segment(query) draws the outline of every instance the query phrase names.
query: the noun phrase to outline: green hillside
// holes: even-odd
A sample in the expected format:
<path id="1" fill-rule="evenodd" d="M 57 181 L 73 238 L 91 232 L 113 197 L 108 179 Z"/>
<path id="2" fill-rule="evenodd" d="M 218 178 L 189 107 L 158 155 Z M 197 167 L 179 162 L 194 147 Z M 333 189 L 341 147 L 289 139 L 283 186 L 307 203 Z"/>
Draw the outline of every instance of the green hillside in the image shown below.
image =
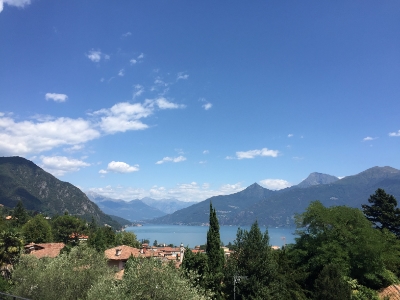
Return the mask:
<path id="1" fill-rule="evenodd" d="M 24 204 L 25 208 L 43 213 L 52 216 L 58 214 L 62 214 L 66 211 L 71 215 L 77 216 L 86 220 L 90 221 L 92 217 L 101 224 L 108 224 L 116 228 L 120 227 L 118 223 L 102 212 L 96 204 L 90 201 L 82 191 L 68 182 L 64 182 L 59 180 L 30 161 L 21 157 L 0 157 L 0 203 L 8 207 L 14 207 L 20 200 Z"/>

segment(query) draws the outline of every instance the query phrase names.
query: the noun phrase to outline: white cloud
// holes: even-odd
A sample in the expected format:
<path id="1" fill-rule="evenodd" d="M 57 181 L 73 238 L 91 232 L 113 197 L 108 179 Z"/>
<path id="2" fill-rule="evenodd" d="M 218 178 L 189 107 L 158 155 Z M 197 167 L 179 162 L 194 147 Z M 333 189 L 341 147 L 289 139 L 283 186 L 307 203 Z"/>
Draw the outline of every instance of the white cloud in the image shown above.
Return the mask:
<path id="1" fill-rule="evenodd" d="M 389 136 L 392 137 L 400 137 L 400 130 L 397 131 L 399 132 L 393 132 L 389 133 Z"/>
<path id="2" fill-rule="evenodd" d="M 135 59 L 131 59 L 130 62 L 131 65 L 133 65 L 137 63 L 137 60 Z"/>
<path id="3" fill-rule="evenodd" d="M 288 181 L 281 179 L 265 179 L 260 181 L 260 184 L 265 187 L 271 190 L 279 190 L 292 186 Z"/>
<path id="4" fill-rule="evenodd" d="M 16 7 L 23 8 L 25 6 L 30 4 L 31 2 L 31 0 L 0 0 L 0 11 L 1 13 L 4 7 L 4 4 L 6 4 L 10 6 L 14 6 Z"/>
<path id="5" fill-rule="evenodd" d="M 140 130 L 147 129 L 149 126 L 140 120 L 153 114 L 158 110 L 182 108 L 186 106 L 173 103 L 162 97 L 154 99 L 148 99 L 141 103 L 130 103 L 126 102 L 118 103 L 107 109 L 101 109 L 90 114 L 91 120 L 85 120 L 81 118 L 73 119 L 64 117 L 56 118 L 49 116 L 36 116 L 34 120 L 23 121 L 19 122 L 13 119 L 11 114 L 0 113 L 0 155 L 8 156 L 11 155 L 19 155 L 24 156 L 44 152 L 62 146 L 69 146 L 82 145 L 105 134 L 110 134 L 132 130 Z"/>
<path id="6" fill-rule="evenodd" d="M 366 136 L 368 137 L 363 138 L 363 141 L 371 141 L 377 139 L 377 137 L 373 138 L 373 137 Z"/>
<path id="7" fill-rule="evenodd" d="M 292 134 L 288 134 L 288 136 L 289 138 L 295 136 Z"/>
<path id="8" fill-rule="evenodd" d="M 101 51 L 90 50 L 88 54 L 85 55 L 93 62 L 99 62 L 101 59 L 101 53 L 102 55 Z"/>
<path id="9" fill-rule="evenodd" d="M 177 156 L 179 157 L 165 157 L 161 160 L 156 162 L 156 164 L 162 164 L 166 162 L 175 162 L 173 163 L 181 162 L 186 160 L 186 157 L 182 156 Z"/>
<path id="10" fill-rule="evenodd" d="M 207 103 L 201 106 L 206 110 L 209 110 L 212 106 L 212 104 L 211 103 Z"/>
<path id="11" fill-rule="evenodd" d="M 179 72 L 177 75 L 177 79 L 176 79 L 177 81 L 183 79 L 181 80 L 185 80 L 188 79 L 189 75 L 184 73 L 185 72 Z"/>
<path id="12" fill-rule="evenodd" d="M 65 94 L 50 93 L 46 93 L 45 98 L 47 100 L 52 100 L 56 102 L 65 102 L 68 98 L 69 97 Z"/>
<path id="13" fill-rule="evenodd" d="M 185 105 L 181 104 L 178 104 L 170 102 L 166 99 L 163 97 L 161 97 L 157 99 L 156 98 L 155 102 L 157 106 L 161 109 L 172 109 L 185 108 Z"/>
<path id="14" fill-rule="evenodd" d="M 129 173 L 139 171 L 139 165 L 130 166 L 130 165 L 124 162 L 114 161 L 113 161 L 108 164 L 107 170 L 100 170 L 99 173 L 101 174 L 105 174 L 109 172 L 122 173 Z"/>
<path id="15" fill-rule="evenodd" d="M 203 154 L 209 154 L 209 150 L 205 150 L 204 149 Z"/>
<path id="16" fill-rule="evenodd" d="M 64 156 L 41 156 L 40 158 L 42 162 L 40 166 L 47 171 L 55 176 L 62 176 L 66 174 L 66 173 L 79 171 L 83 167 L 87 167 L 91 165 L 81 160 L 68 158 Z"/>
<path id="17" fill-rule="evenodd" d="M 90 122 L 82 119 L 73 119 L 61 117 L 56 119 L 40 121 L 26 121 L 18 122 L 10 117 L 4 116 L 0 116 L 0 155 L 20 155 L 24 156 L 30 154 L 38 153 L 52 149 L 61 146 L 81 144 L 99 137 L 100 133 L 94 128 Z"/>
<path id="18" fill-rule="evenodd" d="M 144 87 L 142 85 L 138 84 L 137 83 L 134 87 L 133 97 L 131 98 L 135 99 L 135 98 L 140 96 L 144 91 Z"/>
<path id="19" fill-rule="evenodd" d="M 124 38 L 128 37 L 132 35 L 131 32 L 125 32 L 127 33 L 122 34 L 122 38 Z"/>
<path id="20" fill-rule="evenodd" d="M 74 145 L 74 146 L 67 148 L 62 149 L 67 152 L 74 152 L 82 150 L 85 146 L 83 145 Z"/>
<path id="21" fill-rule="evenodd" d="M 170 188 L 155 185 L 147 190 L 141 188 L 127 187 L 120 187 L 122 186 L 115 187 L 109 186 L 97 188 L 91 188 L 88 190 L 110 198 L 127 200 L 128 201 L 134 199 L 141 199 L 145 197 L 149 197 L 156 199 L 174 198 L 183 201 L 202 201 L 211 197 L 221 195 L 227 195 L 238 192 L 244 189 L 240 183 L 232 184 L 226 184 L 221 186 L 216 189 L 211 188 L 210 184 L 206 183 L 201 184 L 194 182 L 189 183 L 182 183 Z"/>
<path id="22" fill-rule="evenodd" d="M 139 60 L 144 58 L 144 54 L 142 52 L 137 58 L 138 60 L 139 58 Z"/>
<path id="23" fill-rule="evenodd" d="M 250 159 L 254 158 L 258 156 L 265 157 L 277 157 L 279 153 L 279 151 L 277 150 L 271 150 L 267 148 L 263 148 L 259 150 L 240 151 L 236 152 L 236 159 L 240 159 L 238 160 L 245 159 Z M 234 159 L 234 157 L 228 156 L 227 155 L 226 159 Z"/>
<path id="24" fill-rule="evenodd" d="M 118 74 L 118 76 L 119 76 L 123 77 L 125 74 L 125 70 L 123 69 L 121 69 Z"/>

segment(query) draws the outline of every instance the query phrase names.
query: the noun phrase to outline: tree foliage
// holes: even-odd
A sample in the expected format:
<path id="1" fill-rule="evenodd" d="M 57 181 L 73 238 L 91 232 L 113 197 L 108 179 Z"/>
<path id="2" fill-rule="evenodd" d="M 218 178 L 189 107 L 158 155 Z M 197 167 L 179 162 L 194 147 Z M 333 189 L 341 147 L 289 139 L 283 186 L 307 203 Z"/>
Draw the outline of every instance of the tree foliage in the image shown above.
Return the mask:
<path id="1" fill-rule="evenodd" d="M 137 258 L 131 257 L 126 264 L 123 277 L 119 283 L 114 280 L 107 280 L 99 281 L 89 292 L 88 299 L 101 299 L 108 300 L 121 299 L 125 300 L 132 299 L 161 299 L 165 300 L 186 299 L 210 299 L 210 294 L 205 290 L 195 286 L 193 282 L 196 278 L 189 279 L 182 274 L 181 270 L 175 268 L 156 259 Z"/>
<path id="2" fill-rule="evenodd" d="M 77 234 L 80 234 L 85 231 L 86 227 L 84 221 L 68 214 L 63 214 L 65 215 L 55 217 L 52 221 L 53 233 L 54 240 L 58 242 L 62 242 L 66 244 L 72 241 L 70 235 L 75 234 L 76 238 L 75 242 L 77 242 L 78 238 Z"/>
<path id="3" fill-rule="evenodd" d="M 228 261 L 225 283 L 227 288 L 226 294 L 234 294 L 234 287 L 236 291 L 236 299 L 284 299 L 279 297 L 280 292 L 276 278 L 278 266 L 273 256 L 272 250 L 269 244 L 268 230 L 263 235 L 256 221 L 251 227 L 250 231 L 244 230 L 239 228 L 234 243 L 234 251 L 231 255 Z"/>
<path id="4" fill-rule="evenodd" d="M 374 224 L 374 227 L 381 230 L 386 229 L 393 233 L 400 238 L 400 210 L 397 206 L 397 201 L 394 196 L 387 194 L 384 190 L 379 188 L 374 194 L 369 197 L 368 202 L 373 205 L 362 205 L 363 210 L 368 220 Z"/>
<path id="5" fill-rule="evenodd" d="M 13 223 L 18 227 L 23 225 L 28 221 L 29 217 L 28 213 L 23 204 L 22 201 L 18 201 L 17 205 L 15 207 L 12 215 L 13 219 Z"/>
<path id="6" fill-rule="evenodd" d="M 38 214 L 33 218 L 23 225 L 22 230 L 23 235 L 26 243 L 34 242 L 35 243 L 46 243 L 52 241 L 52 229 L 49 223 L 42 215 Z"/>
<path id="7" fill-rule="evenodd" d="M 1 273 L 3 277 L 8 279 L 10 277 L 13 266 L 17 263 L 20 257 L 23 245 L 23 239 L 20 233 L 14 229 L 11 229 L 0 232 L 0 263 Z"/>
<path id="8" fill-rule="evenodd" d="M 375 289 L 391 284 L 390 274 L 385 267 L 385 260 L 384 253 L 390 246 L 381 232 L 372 228 L 369 221 L 365 218 L 360 210 L 343 206 L 338 206 L 326 208 L 320 202 L 316 201 L 311 203 L 305 212 L 297 218 L 299 228 L 298 233 L 299 237 L 291 252 L 292 258 L 295 262 L 295 267 L 307 273 L 303 286 L 310 291 L 315 291 L 315 283 L 324 267 L 328 265 L 335 265 L 340 270 L 342 275 L 356 280 L 362 285 Z"/>
<path id="9" fill-rule="evenodd" d="M 221 243 L 218 220 L 215 208 L 212 207 L 212 203 L 210 201 L 210 210 L 209 225 L 209 229 L 207 233 L 207 239 L 206 252 L 208 259 L 208 266 L 209 272 L 207 276 L 209 278 L 207 279 L 210 289 L 213 290 L 216 294 L 217 299 L 221 294 L 221 283 L 223 276 L 223 269 L 225 262 L 224 253 L 221 247 Z"/>
<path id="10" fill-rule="evenodd" d="M 106 261 L 103 254 L 98 253 L 94 250 L 84 245 L 72 248 L 70 253 L 64 253 L 55 258 L 45 258 L 39 259 L 30 255 L 22 256 L 13 274 L 13 284 L 12 293 L 19 296 L 34 299 L 52 300 L 55 299 L 86 299 L 88 291 L 96 282 L 105 278 L 113 278 L 113 270 L 107 266 Z"/>
<path id="11" fill-rule="evenodd" d="M 135 248 L 139 248 L 140 246 L 140 244 L 136 236 L 133 232 L 129 231 L 121 231 L 123 232 L 118 232 L 115 236 L 115 245 L 125 245 L 130 246 Z"/>

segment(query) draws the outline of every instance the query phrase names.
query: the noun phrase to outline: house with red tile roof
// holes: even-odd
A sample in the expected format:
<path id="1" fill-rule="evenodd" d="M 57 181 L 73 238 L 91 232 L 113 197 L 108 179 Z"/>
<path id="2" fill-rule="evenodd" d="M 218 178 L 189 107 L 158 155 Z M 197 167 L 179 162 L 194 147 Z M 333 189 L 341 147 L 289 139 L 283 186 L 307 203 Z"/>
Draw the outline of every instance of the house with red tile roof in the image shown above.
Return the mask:
<path id="1" fill-rule="evenodd" d="M 64 248 L 65 244 L 63 243 L 31 243 L 24 246 L 25 252 L 26 254 L 30 254 L 33 255 L 38 258 L 46 257 L 50 257 L 53 258 L 59 255 L 62 249 Z"/>
<path id="2" fill-rule="evenodd" d="M 119 271 L 120 270 L 124 269 L 126 263 L 130 256 L 139 257 L 140 255 L 140 251 L 139 249 L 124 245 L 120 245 L 120 246 L 115 247 L 105 250 L 105 255 L 108 261 L 108 265 L 112 267 L 116 267 Z"/>

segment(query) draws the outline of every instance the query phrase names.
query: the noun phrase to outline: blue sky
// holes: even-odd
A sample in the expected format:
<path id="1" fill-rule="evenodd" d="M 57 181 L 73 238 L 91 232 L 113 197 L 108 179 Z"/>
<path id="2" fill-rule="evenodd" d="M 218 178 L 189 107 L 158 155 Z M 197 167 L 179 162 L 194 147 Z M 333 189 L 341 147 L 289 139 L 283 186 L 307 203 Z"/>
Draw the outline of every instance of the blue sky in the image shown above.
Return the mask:
<path id="1" fill-rule="evenodd" d="M 145 197 L 199 201 L 215 195 L 235 193 L 255 182 L 272 189 L 278 189 L 299 183 L 313 171 L 339 176 L 353 175 L 373 166 L 391 166 L 400 169 L 400 1 L 255 1 L 251 3 L 240 1 L 102 1 L 0 0 L 0 156 L 20 155 L 33 161 L 62 180 L 70 182 L 85 191 L 91 190 L 110 197 L 128 200 Z"/>

